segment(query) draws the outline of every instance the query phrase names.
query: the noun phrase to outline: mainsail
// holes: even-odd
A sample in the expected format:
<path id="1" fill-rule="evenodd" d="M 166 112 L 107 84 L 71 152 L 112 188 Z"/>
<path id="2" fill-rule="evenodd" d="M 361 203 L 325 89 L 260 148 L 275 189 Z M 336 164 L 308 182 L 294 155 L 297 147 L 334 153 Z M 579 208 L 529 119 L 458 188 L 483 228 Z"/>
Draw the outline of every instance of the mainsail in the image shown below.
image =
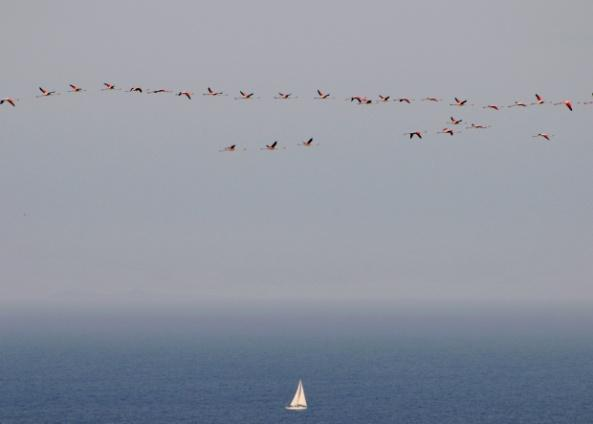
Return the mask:
<path id="1" fill-rule="evenodd" d="M 302 380 L 299 380 L 298 386 L 294 396 L 287 408 L 288 409 L 296 410 L 301 409 L 307 409 L 307 404 L 303 387 Z"/>

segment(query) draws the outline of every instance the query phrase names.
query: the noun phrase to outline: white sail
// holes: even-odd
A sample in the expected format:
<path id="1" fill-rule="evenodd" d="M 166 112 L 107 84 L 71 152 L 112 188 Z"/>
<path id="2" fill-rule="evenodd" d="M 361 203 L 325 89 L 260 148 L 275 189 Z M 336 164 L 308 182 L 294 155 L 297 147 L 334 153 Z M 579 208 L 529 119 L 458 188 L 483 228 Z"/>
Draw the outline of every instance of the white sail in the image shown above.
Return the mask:
<path id="1" fill-rule="evenodd" d="M 303 410 L 307 408 L 307 404 L 303 386 L 302 381 L 300 379 L 294 396 L 292 400 L 286 409 L 293 410 Z"/>

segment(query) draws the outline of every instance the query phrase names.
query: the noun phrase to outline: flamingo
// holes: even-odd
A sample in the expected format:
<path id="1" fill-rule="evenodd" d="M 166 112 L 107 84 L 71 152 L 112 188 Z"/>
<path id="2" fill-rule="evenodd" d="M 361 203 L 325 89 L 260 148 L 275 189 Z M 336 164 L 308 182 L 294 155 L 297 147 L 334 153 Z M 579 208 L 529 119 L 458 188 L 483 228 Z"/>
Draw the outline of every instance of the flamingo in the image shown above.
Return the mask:
<path id="1" fill-rule="evenodd" d="M 279 150 L 277 149 L 278 145 L 278 141 L 275 141 L 271 144 L 266 144 L 264 148 L 260 150 L 265 150 L 272 151 Z"/>
<path id="2" fill-rule="evenodd" d="M 236 144 L 234 144 L 223 148 L 222 150 L 219 150 L 219 152 L 235 152 L 239 151 Z M 246 149 L 244 148 L 241 150 L 245 151 Z"/>
<path id="3" fill-rule="evenodd" d="M 313 97 L 316 99 L 324 100 L 329 98 L 330 94 L 331 93 L 325 93 L 323 92 L 319 89 L 317 89 L 318 97 Z"/>
<path id="4" fill-rule="evenodd" d="M 490 125 L 478 124 L 473 123 L 469 126 L 465 128 L 470 129 L 485 129 L 490 128 Z"/>
<path id="5" fill-rule="evenodd" d="M 105 82 L 102 84 L 106 87 L 102 89 L 102 91 L 111 90 L 115 90 L 116 88 L 116 86 L 112 83 Z"/>
<path id="6" fill-rule="evenodd" d="M 148 92 L 151 94 L 156 94 L 167 93 L 171 93 L 171 90 L 165 89 L 158 89 L 154 90 Z"/>
<path id="7" fill-rule="evenodd" d="M 305 141 L 304 141 L 301 143 L 300 144 L 305 147 L 312 147 L 313 145 L 313 137 L 312 137 Z"/>
<path id="8" fill-rule="evenodd" d="M 484 109 L 490 109 L 498 111 L 500 110 L 498 105 L 494 104 L 490 104 L 486 106 L 483 106 Z"/>
<path id="9" fill-rule="evenodd" d="M 409 136 L 410 141 L 415 136 L 420 139 L 422 139 L 425 132 L 423 131 L 415 131 L 406 133 L 403 134 Z"/>
<path id="10" fill-rule="evenodd" d="M 207 93 L 203 93 L 203 95 L 212 96 L 216 96 L 223 95 L 223 92 L 219 91 L 214 91 L 216 90 L 211 89 L 211 87 L 207 87 Z"/>
<path id="11" fill-rule="evenodd" d="M 254 94 L 253 92 L 248 93 L 240 90 L 239 92 L 241 97 L 234 99 L 243 99 L 247 100 L 252 98 Z"/>
<path id="12" fill-rule="evenodd" d="M 71 88 L 70 92 L 77 93 L 84 91 L 87 91 L 85 90 L 84 90 L 75 84 L 74 83 L 70 83 L 69 86 Z"/>
<path id="13" fill-rule="evenodd" d="M 536 93 L 535 95 L 536 101 L 535 103 L 532 103 L 532 105 L 536 104 L 539 105 L 543 104 L 545 102 L 542 96 Z"/>
<path id="14" fill-rule="evenodd" d="M 44 87 L 39 87 L 39 91 L 40 90 L 42 94 L 39 96 L 36 97 L 47 97 L 49 96 L 59 94 L 55 91 L 49 91 L 43 88 Z"/>
<path id="15" fill-rule="evenodd" d="M 386 95 L 388 96 L 380 95 L 378 96 L 379 98 L 378 102 L 389 102 L 389 101 L 391 97 L 392 96 Z"/>
<path id="16" fill-rule="evenodd" d="M 447 134 L 451 136 L 455 135 L 453 134 L 460 132 L 458 131 L 454 131 L 453 129 L 449 128 L 444 128 L 444 129 L 436 133 L 441 134 Z"/>
<path id="17" fill-rule="evenodd" d="M 140 87 L 133 87 L 131 88 L 130 88 L 129 92 L 142 93 L 143 93 L 143 89 Z"/>
<path id="18" fill-rule="evenodd" d="M 567 107 L 570 111 L 573 111 L 573 105 L 571 101 L 569 100 L 564 100 L 564 101 L 556 103 L 553 104 L 556 105 L 563 105 Z"/>
<path id="19" fill-rule="evenodd" d="M 356 100 L 360 106 L 361 103 L 367 105 L 372 104 L 372 100 L 362 96 L 354 96 L 350 98 L 351 103 L 352 102 Z"/>
<path id="20" fill-rule="evenodd" d="M 422 101 L 439 102 L 441 101 L 441 99 L 434 97 L 426 97 L 422 99 Z"/>
<path id="21" fill-rule="evenodd" d="M 278 99 L 287 100 L 292 97 L 292 93 L 284 93 L 280 92 L 279 91 L 278 96 L 274 97 L 274 98 Z"/>
<path id="22" fill-rule="evenodd" d="M 19 99 L 15 99 L 11 97 L 7 97 L 7 98 L 0 99 L 0 105 L 7 103 L 14 107 L 16 106 L 16 101 Z"/>
<path id="23" fill-rule="evenodd" d="M 542 138 L 548 141 L 550 141 L 551 137 L 553 137 L 553 135 L 543 132 L 541 132 L 531 137 L 536 138 Z"/>
<path id="24" fill-rule="evenodd" d="M 410 104 L 413 99 L 407 98 L 403 97 L 405 98 L 400 98 L 396 100 L 400 103 L 405 103 Z"/>
<path id="25" fill-rule="evenodd" d="M 177 93 L 177 96 L 184 96 L 189 100 L 193 99 L 192 98 L 193 93 L 188 91 L 181 91 Z"/>
<path id="26" fill-rule="evenodd" d="M 571 101 L 570 100 L 566 100 L 562 103 L 571 111 L 573 110 L 573 106 Z"/>
<path id="27" fill-rule="evenodd" d="M 454 101 L 455 103 L 449 105 L 453 106 L 457 106 L 460 107 L 465 106 L 468 100 L 466 99 L 461 99 L 457 97 L 454 97 Z"/>
<path id="28" fill-rule="evenodd" d="M 457 119 L 452 116 L 450 118 L 450 123 L 454 125 L 458 125 L 464 121 L 461 119 Z"/>
<path id="29" fill-rule="evenodd" d="M 527 107 L 527 104 L 525 102 L 521 101 L 515 101 L 513 105 L 510 105 L 508 106 L 509 108 L 514 107 Z"/>

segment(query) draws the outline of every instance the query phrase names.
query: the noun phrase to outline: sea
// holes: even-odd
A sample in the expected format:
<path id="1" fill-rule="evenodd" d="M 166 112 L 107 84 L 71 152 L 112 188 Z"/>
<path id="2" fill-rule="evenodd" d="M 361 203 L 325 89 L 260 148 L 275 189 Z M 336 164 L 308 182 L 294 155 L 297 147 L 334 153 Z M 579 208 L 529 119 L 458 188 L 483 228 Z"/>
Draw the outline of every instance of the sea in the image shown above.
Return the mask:
<path id="1" fill-rule="evenodd" d="M 593 344 L 586 324 L 577 330 L 545 324 L 514 325 L 513 319 L 502 319 L 483 325 L 464 319 L 419 322 L 391 317 L 355 325 L 346 318 L 322 321 L 311 320 L 303 327 L 270 320 L 264 315 L 256 319 L 231 320 L 222 326 L 211 320 L 199 323 L 196 317 L 186 320 L 138 320 L 132 324 L 117 325 L 117 318 L 99 325 L 46 323 L 30 331 L 23 327 L 5 325 L 0 342 L 0 424 L 81 423 L 186 423 L 297 424 L 301 423 L 406 424 L 516 423 L 531 424 L 593 424 Z M 294 412 L 285 410 L 302 378 L 309 406 L 306 411 Z"/>

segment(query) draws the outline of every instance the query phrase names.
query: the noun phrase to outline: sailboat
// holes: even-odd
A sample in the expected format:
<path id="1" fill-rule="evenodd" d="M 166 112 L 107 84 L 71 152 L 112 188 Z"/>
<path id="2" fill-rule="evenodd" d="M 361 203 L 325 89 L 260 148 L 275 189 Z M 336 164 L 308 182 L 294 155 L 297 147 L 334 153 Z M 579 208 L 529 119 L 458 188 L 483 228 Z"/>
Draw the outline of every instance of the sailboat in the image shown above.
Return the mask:
<path id="1" fill-rule="evenodd" d="M 288 406 L 285 406 L 287 410 L 299 411 L 307 409 L 307 404 L 303 387 L 302 380 L 299 380 L 296 392 L 292 400 Z"/>

